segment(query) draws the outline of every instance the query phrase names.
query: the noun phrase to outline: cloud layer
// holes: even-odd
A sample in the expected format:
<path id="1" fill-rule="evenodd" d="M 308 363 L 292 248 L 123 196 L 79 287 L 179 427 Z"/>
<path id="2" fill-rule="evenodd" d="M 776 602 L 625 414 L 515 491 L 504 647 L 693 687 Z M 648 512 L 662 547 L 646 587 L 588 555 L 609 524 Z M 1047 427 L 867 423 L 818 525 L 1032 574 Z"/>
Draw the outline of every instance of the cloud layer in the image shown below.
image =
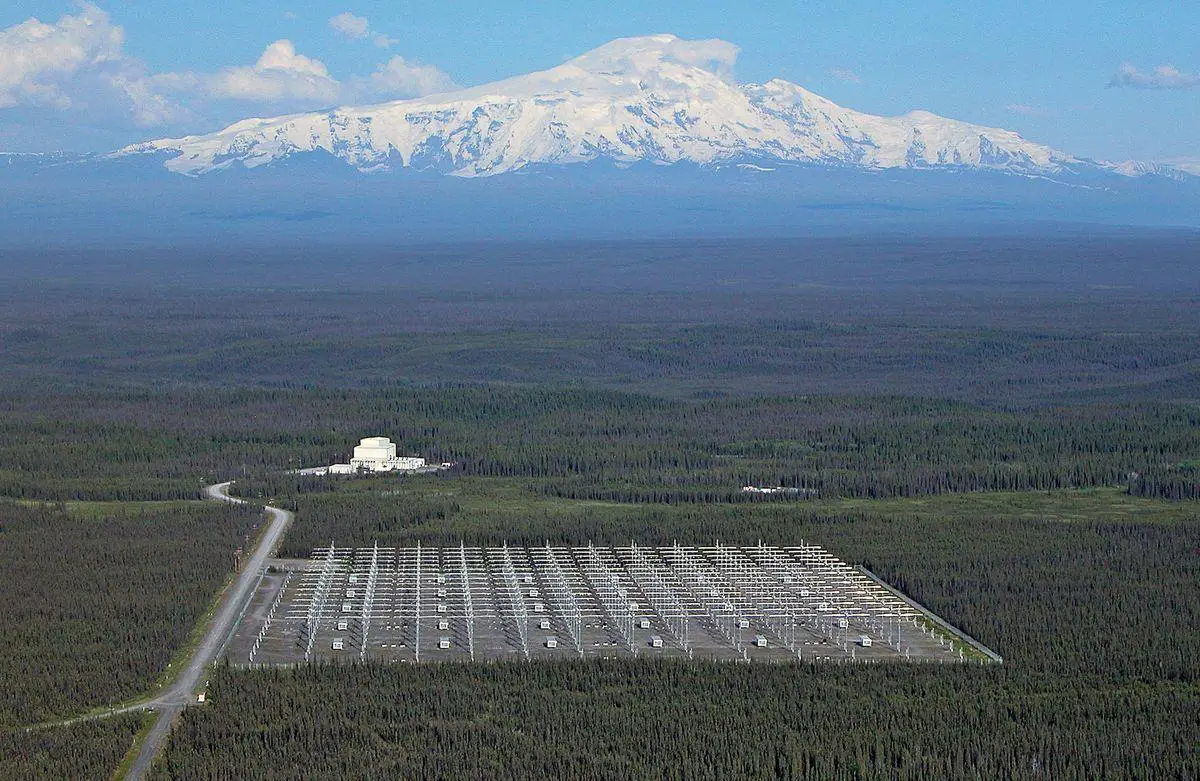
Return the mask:
<path id="1" fill-rule="evenodd" d="M 380 96 L 420 96 L 453 90 L 458 86 L 447 74 L 436 67 L 408 61 L 398 54 L 382 65 L 369 78 L 369 85 L 365 91 Z"/>
<path id="2" fill-rule="evenodd" d="M 66 16 L 56 24 L 45 24 L 33 18 L 0 32 L 0 107 L 11 107 L 25 102 L 65 108 L 71 105 L 70 95 L 63 89 L 63 83 L 83 69 L 101 69 L 120 60 L 123 37 L 120 28 L 111 25 L 106 14 L 94 6 L 84 6 L 78 16 Z"/>
<path id="3" fill-rule="evenodd" d="M 83 3 L 75 15 L 65 15 L 55 23 L 46 23 L 34 18 L 0 31 L 0 110 L 24 106 L 60 110 L 89 108 L 95 111 L 117 107 L 140 125 L 160 124 L 178 116 L 178 109 L 153 91 L 146 80 L 144 65 L 123 53 L 124 33 L 122 28 L 112 23 L 107 13 L 91 3 Z"/>
<path id="4" fill-rule="evenodd" d="M 342 87 L 321 61 L 298 53 L 290 40 L 282 39 L 268 45 L 254 65 L 226 68 L 201 79 L 208 94 L 215 98 L 265 102 L 288 100 L 336 101 L 342 93 Z"/>
<path id="5" fill-rule="evenodd" d="M 1161 65 L 1150 71 L 1143 71 L 1129 63 L 1124 63 L 1110 81 L 1110 86 L 1119 87 L 1128 87 L 1146 89 L 1189 89 L 1200 86 L 1200 75 L 1185 73 L 1171 65 Z"/>
<path id="6" fill-rule="evenodd" d="M 368 100 L 386 100 L 420 96 L 453 89 L 457 86 L 448 75 L 436 67 L 408 61 L 398 55 L 382 64 L 369 77 L 353 77 L 345 81 L 336 79 L 321 60 L 300 54 L 291 40 L 281 39 L 268 45 L 254 65 L 228 67 L 212 73 L 161 74 L 152 79 L 159 90 L 221 101 L 240 101 L 299 109 Z"/>
<path id="7" fill-rule="evenodd" d="M 263 110 L 301 110 L 359 101 L 414 97 L 455 88 L 452 78 L 436 67 L 393 56 L 368 75 L 337 79 L 320 59 L 300 53 L 292 41 L 283 38 L 268 44 L 253 65 L 232 65 L 212 72 L 149 73 L 143 63 L 124 52 L 125 32 L 103 9 L 85 2 L 75 11 L 50 24 L 34 18 L 0 31 L 0 112 L 24 110 L 75 112 L 93 119 L 102 116 L 141 126 L 157 126 L 188 119 L 198 122 L 221 114 L 220 105 L 255 104 Z M 330 26 L 342 36 L 390 47 L 392 40 L 371 30 L 369 20 L 345 12 L 330 19 Z"/>
<path id="8" fill-rule="evenodd" d="M 347 38 L 354 40 L 364 40 L 369 39 L 378 46 L 386 48 L 397 42 L 385 35 L 371 30 L 369 20 L 364 17 L 357 16 L 348 11 L 335 15 L 329 19 L 329 25 L 334 31 Z"/>

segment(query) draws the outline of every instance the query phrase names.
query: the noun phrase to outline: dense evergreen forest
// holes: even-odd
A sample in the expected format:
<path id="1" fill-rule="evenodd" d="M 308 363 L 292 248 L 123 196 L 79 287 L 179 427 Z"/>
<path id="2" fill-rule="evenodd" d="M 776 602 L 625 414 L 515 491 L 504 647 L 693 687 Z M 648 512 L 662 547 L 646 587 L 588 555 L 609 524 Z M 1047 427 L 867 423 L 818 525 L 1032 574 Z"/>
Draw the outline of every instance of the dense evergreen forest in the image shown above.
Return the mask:
<path id="1" fill-rule="evenodd" d="M 1083 233 L 1067 237 L 877 238 L 823 240 L 434 247 L 220 248 L 208 254 L 92 251 L 34 260 L 0 252 L 0 283 L 9 263 L 13 284 L 0 284 L 0 391 L 111 388 L 370 388 L 397 382 L 582 386 L 681 398 L 807 394 L 938 396 L 1002 406 L 1200 398 L 1197 242 L 1194 234 L 1095 237 Z"/>
<path id="2" fill-rule="evenodd" d="M 877 746 L 861 743 L 885 723 L 862 721 L 844 737 L 869 776 L 894 766 L 912 777 L 959 768 L 960 732 L 937 733 L 936 723 L 975 724 L 963 772 L 982 776 L 1027 758 L 985 741 L 1000 734 L 1067 778 L 1101 762 L 1124 774 L 1145 756 L 1103 750 L 1099 730 L 1138 738 L 1159 757 L 1146 767 L 1183 768 L 1189 759 L 1167 745 L 1181 740 L 1177 704 L 1195 701 L 1193 637 L 1168 623 L 1196 620 L 1191 588 L 1197 523 L 1193 513 L 1200 412 L 1190 403 L 1102 403 L 1006 410 L 964 402 L 896 397 L 774 397 L 685 400 L 582 389 L 400 387 L 363 390 L 96 391 L 0 397 L 0 493 L 21 501 L 195 499 L 204 483 L 236 477 L 239 493 L 296 507 L 299 517 L 281 552 L 301 556 L 324 542 L 484 542 L 729 540 L 793 542 L 797 536 L 819 541 L 847 559 L 863 563 L 1006 656 L 1006 670 L 963 681 L 959 672 L 872 671 L 839 684 L 820 677 L 857 674 L 800 670 L 769 675 L 818 676 L 821 702 L 837 703 L 857 679 L 858 712 L 948 688 L 911 734 L 889 727 Z M 170 546 L 170 562 L 209 566 L 207 579 L 173 569 L 166 588 L 146 588 L 144 577 L 163 578 L 153 556 L 112 542 L 138 536 L 121 521 L 82 528 L 116 552 L 91 566 L 84 580 L 51 567 L 39 583 L 69 580 L 58 592 L 65 605 L 89 604 L 76 588 L 104 594 L 89 619 L 120 613 L 81 646 L 66 627 L 29 638 L 33 621 L 14 615 L 4 645 L 11 649 L 10 724 L 71 711 L 70 692 L 39 684 L 50 667 L 88 652 L 79 677 L 55 678 L 99 703 L 137 693 L 163 668 L 230 564 L 229 552 L 257 516 L 251 511 L 229 529 L 200 524 L 206 543 L 164 526 L 154 545 Z M 821 742 L 794 725 L 786 734 L 755 718 L 791 704 L 734 698 L 743 744 L 815 745 L 813 752 L 724 754 L 692 768 L 700 777 L 727 774 L 751 759 L 837 776 L 847 743 Z M 386 432 L 408 450 L 457 466 L 436 476 L 324 479 L 282 474 L 279 469 L 343 460 L 359 436 Z M 222 776 L 229 757 L 254 755 L 232 720 L 210 735 L 232 752 L 201 761 L 183 742 L 172 748 L 177 777 Z M 566 777 L 612 772 L 651 776 L 667 771 L 639 753 L 596 744 L 586 754 L 634 765 L 545 765 Z M 39 522 L 69 531 L 74 512 L 49 504 L 25 505 L 5 503 L 4 544 Z M 1075 766 L 1055 757 L 1067 730 L 1085 731 L 1089 762 Z M 389 680 L 403 671 L 380 671 L 379 690 L 419 702 L 421 678 Z M 429 758 L 435 765 L 399 764 L 396 772 L 486 776 L 487 772 Z M 669 699 L 647 699 L 638 719 L 662 725 L 678 718 Z M 739 490 L 745 483 L 802 487 L 784 499 L 750 497 Z M 315 710 L 307 740 L 318 746 L 337 715 Z M 712 685 L 753 691 L 753 680 L 727 670 Z M 986 505 L 932 513 L 930 503 L 973 498 Z M 1074 509 L 1027 503 L 1033 497 L 1083 497 Z M 598 688 L 628 689 L 623 672 L 602 671 Z M 550 720 L 590 734 L 599 725 L 555 713 Z M 918 755 L 905 746 L 924 730 L 940 736 Z M 1030 648 L 1053 650 L 1040 669 L 1028 670 Z M 268 686 L 234 672 L 218 686 Z M 9 600 L 10 610 L 39 609 L 42 597 Z M 547 674 L 555 687 L 583 673 L 566 668 Z M 520 673 L 509 671 L 496 686 L 526 688 Z M 487 736 L 498 762 L 516 748 Z M 707 745 L 683 748 L 678 761 L 707 756 Z M 1124 579 L 1150 566 L 1164 582 Z M 78 743 L 78 756 L 105 757 L 103 747 Z M 92 663 L 122 655 L 115 676 Z M 580 697 L 582 715 L 602 707 L 603 701 Z M 806 708 L 829 724 L 850 717 Z M 286 681 L 265 697 L 290 701 Z M 487 707 L 503 711 L 512 695 L 498 695 Z M 157 612 L 128 626 L 136 607 Z M 1144 649 L 1141 656 L 1109 653 L 1113 647 Z M 1170 516 L 1170 523 L 1146 517 L 1145 507 Z M 615 732 L 612 739 L 638 745 L 636 735 Z M 648 670 L 643 676 L 705 675 Z M 230 702 L 256 702 L 249 688 Z M 417 748 L 384 742 L 407 757 Z M 259 713 L 264 724 L 291 719 Z M 445 687 L 468 686 L 476 672 Z M 992 500 L 1022 512 L 997 512 Z"/>
<path id="3" fill-rule="evenodd" d="M 332 264 L 325 253 L 230 248 L 226 275 L 188 255 L 97 251 L 1 258 L 0 378 L 0 778 L 109 778 L 144 722 L 134 715 L 27 732 L 19 726 L 99 708 L 149 691 L 186 641 L 261 517 L 255 510 L 194 503 L 205 484 L 236 478 L 235 492 L 298 510 L 281 553 L 305 557 L 315 544 L 501 543 L 811 540 L 873 571 L 1005 656 L 1003 666 L 748 666 L 674 662 L 312 667 L 214 671 L 210 706 L 188 710 L 156 772 L 162 778 L 1198 778 L 1200 508 L 1200 329 L 1194 235 L 1149 237 L 838 239 L 832 241 L 404 249 Z M 346 460 L 360 436 L 389 435 L 406 451 L 455 466 L 432 476 L 304 478 L 285 470 Z M 746 484 L 797 488 L 774 497 L 742 493 Z"/>
<path id="4" fill-rule="evenodd" d="M 16 781 L 104 781 L 113 777 L 113 773 L 129 750 L 143 722 L 141 715 L 128 714 L 110 718 L 93 720 L 51 729 L 0 731 L 0 778 Z"/>
<path id="5" fill-rule="evenodd" d="M 838 515 L 774 506 L 616 508 L 606 520 L 631 533 L 635 522 L 701 538 L 718 528 L 731 540 L 768 531 L 790 539 L 818 539 L 840 555 L 868 565 L 1004 655 L 1004 666 L 742 665 L 676 662 L 310 667 L 263 671 L 223 669 L 212 686 L 213 707 L 188 711 L 157 777 L 454 778 L 1060 778 L 1186 778 L 1200 771 L 1195 742 L 1195 708 L 1200 699 L 1200 600 L 1197 595 L 1200 514 L 1195 507 L 1101 492 L 1011 495 L 848 503 Z M 577 532 L 564 512 L 563 535 Z"/>
<path id="6" fill-rule="evenodd" d="M 344 460 L 359 437 L 382 432 L 433 461 L 456 461 L 458 474 L 528 478 L 549 495 L 628 502 L 725 502 L 746 500 L 739 488 L 747 484 L 796 486 L 819 496 L 899 496 L 987 490 L 1035 490 L 1136 484 L 1139 494 L 1185 496 L 1197 473 L 1184 468 L 1200 451 L 1200 406 L 1168 403 L 1094 404 L 1005 411 L 960 402 L 889 397 L 779 397 L 686 401 L 602 391 L 491 387 L 487 388 L 391 389 L 358 392 L 249 390 L 150 394 L 125 392 L 0 396 L 0 495 L 32 499 L 153 500 L 197 497 L 204 482 Z M 1138 480 L 1140 475 L 1174 475 L 1172 480 Z"/>
<path id="7" fill-rule="evenodd" d="M 187 638 L 233 568 L 233 550 L 242 545 L 262 519 L 255 509 L 208 503 L 174 503 L 153 507 L 26 505 L 0 499 L 0 649 L 0 730 L 78 714 L 146 693 Z"/>

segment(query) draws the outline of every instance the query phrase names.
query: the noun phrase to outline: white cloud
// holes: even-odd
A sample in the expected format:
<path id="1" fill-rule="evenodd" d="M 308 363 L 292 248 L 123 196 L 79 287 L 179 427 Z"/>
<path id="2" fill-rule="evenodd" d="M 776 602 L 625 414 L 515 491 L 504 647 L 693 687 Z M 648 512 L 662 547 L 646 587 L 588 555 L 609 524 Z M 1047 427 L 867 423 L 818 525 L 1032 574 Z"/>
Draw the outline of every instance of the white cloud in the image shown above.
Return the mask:
<path id="1" fill-rule="evenodd" d="M 189 79 L 187 74 L 180 75 L 179 85 L 185 88 L 192 84 L 200 85 L 213 98 L 271 102 L 294 100 L 335 101 L 341 93 L 343 87 L 330 73 L 321 61 L 298 53 L 290 40 L 282 39 L 268 45 L 254 66 L 229 67 L 215 73 Z"/>
<path id="2" fill-rule="evenodd" d="M 688 41 L 673 37 L 663 48 L 666 55 L 677 61 L 713 71 L 719 74 L 730 75 L 740 52 L 740 47 L 735 44 L 718 39 Z"/>
<path id="3" fill-rule="evenodd" d="M 836 67 L 829 71 L 830 75 L 839 80 L 847 83 L 860 84 L 862 81 L 861 77 L 854 71 L 846 68 Z"/>
<path id="4" fill-rule="evenodd" d="M 229 67 L 209 74 L 183 73 L 158 74 L 151 79 L 151 84 L 160 91 L 192 95 L 215 100 L 247 101 L 268 104 L 285 104 L 290 108 L 300 109 L 372 99 L 390 99 L 414 97 L 453 89 L 457 86 L 447 74 L 438 68 L 394 56 L 368 77 L 355 77 L 343 82 L 335 78 L 320 60 L 298 53 L 291 41 L 285 39 L 269 44 L 254 65 Z"/>
<path id="5" fill-rule="evenodd" d="M 34 18 L 0 31 L 0 109 L 27 107 L 88 113 L 91 117 L 121 115 L 139 126 L 161 125 L 185 116 L 186 111 L 155 91 L 153 80 L 141 62 L 124 54 L 124 28 L 112 23 L 107 13 L 91 3 L 80 3 L 77 13 L 65 15 L 52 24 Z"/>
<path id="6" fill-rule="evenodd" d="M 1200 75 L 1182 72 L 1173 65 L 1161 65 L 1151 71 L 1143 71 L 1129 63 L 1124 63 L 1110 81 L 1109 86 L 1116 87 L 1129 87 L 1147 89 L 1188 89 L 1200 86 Z"/>
<path id="7" fill-rule="evenodd" d="M 104 77 L 109 85 L 123 94 L 127 101 L 135 123 L 140 126 L 147 127 L 163 125 L 186 117 L 188 112 L 155 90 L 155 79 L 141 77 L 131 78 L 117 73 Z"/>
<path id="8" fill-rule="evenodd" d="M 268 45 L 253 64 L 226 67 L 209 72 L 150 73 L 143 63 L 125 52 L 125 31 L 96 5 L 86 2 L 52 23 L 33 18 L 0 31 L 0 122 L 34 112 L 67 112 L 83 121 L 59 122 L 60 137 L 73 137 L 71 127 L 88 127 L 99 133 L 127 132 L 130 128 L 187 124 L 179 129 L 202 130 L 250 111 L 310 110 L 329 105 L 420 96 L 456 88 L 452 79 L 437 67 L 394 56 L 371 73 L 338 80 L 320 59 L 298 52 L 292 41 L 283 38 Z M 371 30 L 367 19 L 343 13 L 329 22 L 344 34 L 387 46 L 392 40 Z M 234 104 L 249 104 L 253 109 L 239 108 Z"/>
<path id="9" fill-rule="evenodd" d="M 343 12 L 329 19 L 330 27 L 344 36 L 355 39 L 363 39 L 369 36 L 369 20 L 364 17 L 360 17 L 348 12 Z"/>
<path id="10" fill-rule="evenodd" d="M 413 97 L 453 90 L 458 86 L 446 73 L 435 66 L 411 62 L 400 56 L 395 56 L 381 66 L 369 77 L 370 89 L 376 96 L 397 98 L 402 97 Z"/>
<path id="11" fill-rule="evenodd" d="M 359 16 L 347 11 L 336 15 L 329 19 L 329 26 L 336 32 L 348 38 L 355 40 L 369 39 L 382 48 L 386 48 L 397 42 L 385 35 L 371 30 L 369 19 Z"/>
<path id="12" fill-rule="evenodd" d="M 658 66 L 664 62 L 682 64 L 707 71 L 725 80 L 732 80 L 734 66 L 741 49 L 736 45 L 719 39 L 697 40 L 683 40 L 671 34 L 654 35 L 617 39 L 570 60 L 568 65 L 599 72 L 608 71 L 634 73 L 648 82 L 659 79 Z"/>
<path id="13" fill-rule="evenodd" d="M 110 23 L 107 13 L 90 4 L 83 4 L 76 15 L 66 15 L 53 24 L 44 23 L 34 18 L 0 31 L 0 109 L 26 104 L 66 109 L 73 104 L 69 83 L 74 76 L 85 71 L 104 71 L 115 72 L 123 69 L 125 58 L 122 52 L 123 29 Z"/>
<path id="14" fill-rule="evenodd" d="M 281 39 L 267 46 L 254 67 L 257 71 L 274 70 L 280 70 L 310 76 L 321 79 L 330 79 L 329 73 L 325 65 L 318 60 L 297 53 L 294 44 L 286 39 Z"/>

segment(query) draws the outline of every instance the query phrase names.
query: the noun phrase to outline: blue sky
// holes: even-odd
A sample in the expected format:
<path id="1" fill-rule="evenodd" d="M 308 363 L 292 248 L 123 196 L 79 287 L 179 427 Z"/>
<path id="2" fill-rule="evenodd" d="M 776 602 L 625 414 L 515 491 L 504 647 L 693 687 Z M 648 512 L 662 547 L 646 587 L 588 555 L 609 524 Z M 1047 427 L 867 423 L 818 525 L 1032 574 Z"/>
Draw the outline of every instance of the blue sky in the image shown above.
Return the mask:
<path id="1" fill-rule="evenodd" d="M 852 109 L 894 115 L 918 108 L 971 122 L 1006 127 L 1073 154 L 1111 159 L 1200 160 L 1200 3 L 1159 0 L 1023 2 L 830 2 L 625 2 L 580 3 L 530 0 L 419 3 L 372 0 L 303 3 L 194 0 L 80 3 L 9 0 L 0 9 L 0 151 L 101 150 L 142 139 L 214 130 L 236 119 L 351 102 L 390 99 L 480 83 L 556 64 L 616 37 L 670 32 L 685 38 L 722 38 L 742 47 L 734 73 L 741 82 L 784 77 Z"/>

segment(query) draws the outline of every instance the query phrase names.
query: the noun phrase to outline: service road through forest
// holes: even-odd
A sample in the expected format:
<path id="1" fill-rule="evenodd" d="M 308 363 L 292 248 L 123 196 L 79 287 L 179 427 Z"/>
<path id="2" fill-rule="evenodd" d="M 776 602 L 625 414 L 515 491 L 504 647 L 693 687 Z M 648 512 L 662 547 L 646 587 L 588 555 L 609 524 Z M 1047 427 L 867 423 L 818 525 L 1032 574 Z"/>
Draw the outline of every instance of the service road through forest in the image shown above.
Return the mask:
<path id="1" fill-rule="evenodd" d="M 269 523 L 257 546 L 220 604 L 206 632 L 179 677 L 157 697 L 114 712 L 151 708 L 157 710 L 157 719 L 143 742 L 126 778 L 130 781 L 145 778 L 153 762 L 168 738 L 172 723 L 187 705 L 194 702 L 194 692 L 202 676 L 218 656 L 224 642 L 249 601 L 268 557 L 278 544 L 292 519 L 292 512 L 268 506 Z M 230 481 L 206 487 L 205 494 L 209 499 L 238 503 L 245 501 L 228 495 Z"/>

